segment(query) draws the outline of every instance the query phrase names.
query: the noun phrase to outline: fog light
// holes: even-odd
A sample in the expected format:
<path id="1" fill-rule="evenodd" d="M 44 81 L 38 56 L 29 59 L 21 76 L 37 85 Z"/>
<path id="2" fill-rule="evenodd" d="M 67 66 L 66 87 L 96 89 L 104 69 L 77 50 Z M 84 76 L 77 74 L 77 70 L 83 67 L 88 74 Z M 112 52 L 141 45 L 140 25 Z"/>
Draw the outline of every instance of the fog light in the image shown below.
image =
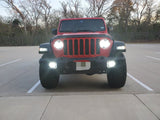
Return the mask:
<path id="1" fill-rule="evenodd" d="M 107 68 L 110 68 L 115 67 L 116 63 L 114 60 L 111 60 L 107 62 Z"/>
<path id="2" fill-rule="evenodd" d="M 49 67 L 52 69 L 57 69 L 57 63 L 55 62 L 49 62 Z"/>

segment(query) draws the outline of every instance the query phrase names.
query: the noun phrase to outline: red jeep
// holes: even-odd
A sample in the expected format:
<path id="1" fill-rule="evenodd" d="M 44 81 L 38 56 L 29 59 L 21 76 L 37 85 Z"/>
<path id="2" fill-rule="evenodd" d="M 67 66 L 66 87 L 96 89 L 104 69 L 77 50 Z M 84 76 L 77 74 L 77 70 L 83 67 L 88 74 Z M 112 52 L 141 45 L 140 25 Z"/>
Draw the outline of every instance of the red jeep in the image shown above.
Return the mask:
<path id="1" fill-rule="evenodd" d="M 43 55 L 39 62 L 40 64 L 39 70 L 40 80 L 43 87 L 48 89 L 55 88 L 58 84 L 60 74 L 85 74 L 89 75 L 98 74 L 103 74 L 103 73 L 107 74 L 108 81 L 108 85 L 111 87 L 118 88 L 123 87 L 126 81 L 126 61 L 124 56 L 122 52 L 126 52 L 126 48 L 124 42 L 116 41 L 112 39 L 108 32 L 109 30 L 106 26 L 103 18 L 73 18 L 71 19 L 62 19 L 59 24 L 58 30 L 54 29 L 52 32 L 55 36 L 51 39 L 49 43 L 45 43 L 41 44 L 39 49 L 39 53 Z"/>

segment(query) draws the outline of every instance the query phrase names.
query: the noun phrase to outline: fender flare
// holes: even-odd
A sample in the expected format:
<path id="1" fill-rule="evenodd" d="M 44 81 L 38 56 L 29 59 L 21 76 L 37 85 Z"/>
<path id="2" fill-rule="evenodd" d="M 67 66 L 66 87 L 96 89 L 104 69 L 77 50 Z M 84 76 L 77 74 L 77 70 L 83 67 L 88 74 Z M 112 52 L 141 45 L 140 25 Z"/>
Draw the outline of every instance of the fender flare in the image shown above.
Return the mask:
<path id="1" fill-rule="evenodd" d="M 121 41 L 114 41 L 113 44 L 110 54 L 110 56 L 113 56 L 117 54 L 118 53 L 122 52 L 126 52 L 126 49 L 120 50 L 117 49 L 118 46 L 125 46 L 125 43 Z"/>

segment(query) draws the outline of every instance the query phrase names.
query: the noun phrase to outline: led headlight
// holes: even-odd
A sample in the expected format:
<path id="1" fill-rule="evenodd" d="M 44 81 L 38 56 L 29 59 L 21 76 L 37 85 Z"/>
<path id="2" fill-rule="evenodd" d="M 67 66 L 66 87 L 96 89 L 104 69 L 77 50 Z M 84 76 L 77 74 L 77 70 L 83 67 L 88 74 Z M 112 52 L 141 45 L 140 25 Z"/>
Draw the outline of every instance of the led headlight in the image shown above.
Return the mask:
<path id="1" fill-rule="evenodd" d="M 117 46 L 117 50 L 125 50 L 126 48 L 126 46 Z"/>
<path id="2" fill-rule="evenodd" d="M 61 40 L 57 40 L 54 44 L 54 47 L 59 50 L 63 49 L 64 45 L 62 41 Z"/>
<path id="3" fill-rule="evenodd" d="M 102 39 L 99 44 L 101 48 L 105 49 L 109 47 L 110 45 L 110 44 L 109 40 L 105 39 Z"/>
<path id="4" fill-rule="evenodd" d="M 39 48 L 39 52 L 47 52 L 49 50 L 46 48 Z"/>

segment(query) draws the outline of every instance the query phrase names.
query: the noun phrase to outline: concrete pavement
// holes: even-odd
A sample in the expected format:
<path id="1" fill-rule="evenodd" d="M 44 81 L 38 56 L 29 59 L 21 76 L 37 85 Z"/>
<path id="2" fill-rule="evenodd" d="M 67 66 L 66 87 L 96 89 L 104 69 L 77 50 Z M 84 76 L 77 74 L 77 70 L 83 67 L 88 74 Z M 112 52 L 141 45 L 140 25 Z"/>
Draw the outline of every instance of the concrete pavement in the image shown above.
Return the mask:
<path id="1" fill-rule="evenodd" d="M 138 95 L 126 94 L 111 94 L 109 95 L 80 95 L 58 96 L 31 96 L 9 97 L 4 97 L 0 98 L 0 119 L 3 120 L 55 120 L 53 119 L 62 120 L 95 120 L 99 119 L 104 120 L 108 119 L 109 120 L 159 120 L 160 118 L 160 106 L 159 108 L 160 102 L 160 95 L 152 95 L 154 94 L 146 95 L 142 94 Z"/>
<path id="2" fill-rule="evenodd" d="M 38 54 L 38 47 L 0 47 L 0 120 L 32 120 L 40 120 L 67 119 L 65 120 L 75 119 L 82 120 L 80 119 L 89 120 L 93 119 L 126 120 L 160 120 L 160 86 L 159 88 L 160 80 L 159 73 L 160 67 L 160 44 L 127 44 L 127 51 L 125 54 L 127 62 L 128 75 L 126 84 L 123 88 L 119 89 L 112 89 L 108 87 L 107 83 L 107 79 L 105 74 L 101 75 L 95 75 L 91 76 L 83 75 L 61 75 L 60 79 L 60 83 L 56 89 L 48 90 L 44 89 L 38 82 L 39 78 L 38 73 L 38 61 L 41 55 Z"/>

